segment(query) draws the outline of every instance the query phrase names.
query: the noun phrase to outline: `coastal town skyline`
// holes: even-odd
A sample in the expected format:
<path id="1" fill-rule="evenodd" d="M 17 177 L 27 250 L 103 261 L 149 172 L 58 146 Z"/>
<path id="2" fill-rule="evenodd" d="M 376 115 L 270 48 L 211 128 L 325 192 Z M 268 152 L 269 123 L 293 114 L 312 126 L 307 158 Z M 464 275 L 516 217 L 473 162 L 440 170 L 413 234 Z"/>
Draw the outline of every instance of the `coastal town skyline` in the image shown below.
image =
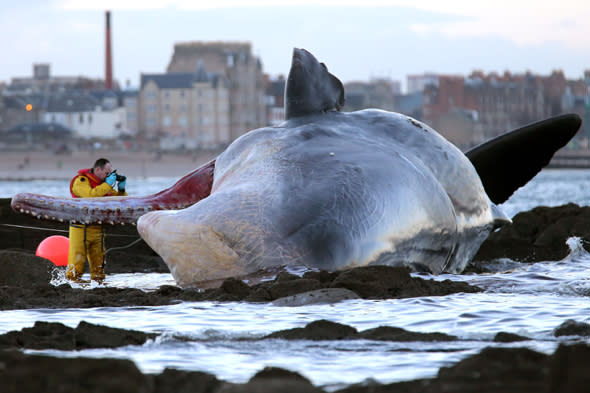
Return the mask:
<path id="1" fill-rule="evenodd" d="M 444 74 L 469 75 L 472 71 L 550 74 L 554 70 L 562 70 L 568 79 L 582 78 L 584 71 L 590 67 L 590 43 L 584 41 L 588 27 L 582 22 L 590 13 L 590 6 L 564 0 L 552 15 L 549 2 L 534 3 L 535 13 L 527 13 L 527 1 L 511 4 L 507 2 L 483 2 L 477 7 L 461 1 L 446 2 L 444 8 L 428 1 L 415 6 L 406 1 L 368 1 L 362 8 L 353 2 L 341 1 L 337 7 L 334 2 L 288 2 L 283 6 L 267 6 L 263 1 L 240 3 L 239 9 L 229 1 L 220 2 L 213 8 L 206 8 L 200 2 L 188 4 L 180 0 L 157 1 L 79 2 L 60 0 L 5 5 L 0 19 L 0 29 L 5 37 L 13 37 L 3 44 L 6 61 L 0 67 L 0 82 L 9 83 L 12 77 L 31 76 L 33 63 L 50 63 L 53 75 L 82 75 L 99 78 L 104 77 L 104 10 L 111 9 L 112 18 L 113 76 L 123 86 L 138 87 L 141 73 L 165 72 L 175 43 L 195 41 L 238 41 L 251 43 L 254 55 L 261 59 L 265 73 L 275 76 L 289 72 L 292 47 L 303 47 L 313 52 L 342 82 L 387 78 L 405 83 L 408 75 L 430 72 Z M 502 21 L 503 26 L 494 26 L 494 19 Z"/>

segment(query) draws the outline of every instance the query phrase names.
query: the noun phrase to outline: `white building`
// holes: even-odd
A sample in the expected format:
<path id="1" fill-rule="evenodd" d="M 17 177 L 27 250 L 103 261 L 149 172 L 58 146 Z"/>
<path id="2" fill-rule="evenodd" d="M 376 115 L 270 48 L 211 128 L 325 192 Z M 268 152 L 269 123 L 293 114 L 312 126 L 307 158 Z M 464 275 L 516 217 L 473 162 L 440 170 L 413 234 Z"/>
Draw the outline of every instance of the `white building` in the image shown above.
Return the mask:
<path id="1" fill-rule="evenodd" d="M 116 105 L 109 106 L 109 109 L 103 109 L 102 103 L 89 95 L 75 94 L 65 94 L 50 96 L 47 108 L 43 115 L 42 121 L 46 123 L 60 123 L 75 131 L 77 137 L 88 139 L 92 138 L 103 139 L 113 139 L 118 137 L 122 134 L 129 134 L 127 123 L 127 116 L 125 107 L 119 107 Z"/>

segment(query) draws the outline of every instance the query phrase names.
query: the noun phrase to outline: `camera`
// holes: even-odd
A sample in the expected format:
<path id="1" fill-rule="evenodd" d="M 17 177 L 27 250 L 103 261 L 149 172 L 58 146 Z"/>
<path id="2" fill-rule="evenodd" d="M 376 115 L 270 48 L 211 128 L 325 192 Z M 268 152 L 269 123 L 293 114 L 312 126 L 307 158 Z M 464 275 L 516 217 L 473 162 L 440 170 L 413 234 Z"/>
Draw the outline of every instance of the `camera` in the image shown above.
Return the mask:
<path id="1" fill-rule="evenodd" d="M 117 171 L 116 169 L 111 172 L 111 173 L 115 173 L 116 177 L 116 180 L 117 182 L 121 182 L 126 180 L 126 176 L 118 174 L 118 173 L 115 172 Z"/>

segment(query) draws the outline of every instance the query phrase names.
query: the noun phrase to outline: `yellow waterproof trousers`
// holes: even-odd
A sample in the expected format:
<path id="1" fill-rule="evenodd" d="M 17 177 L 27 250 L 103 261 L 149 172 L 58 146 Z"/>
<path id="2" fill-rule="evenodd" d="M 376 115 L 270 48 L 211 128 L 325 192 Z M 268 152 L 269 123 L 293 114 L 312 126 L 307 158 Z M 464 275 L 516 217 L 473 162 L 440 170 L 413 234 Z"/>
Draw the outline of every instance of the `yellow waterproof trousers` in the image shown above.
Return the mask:
<path id="1" fill-rule="evenodd" d="M 66 278 L 75 281 L 79 281 L 83 275 L 86 261 L 88 259 L 90 270 L 91 280 L 102 282 L 105 277 L 103 262 L 105 252 L 104 239 L 104 233 L 101 225 L 86 225 L 70 224 L 69 231 L 69 248 L 68 265 L 66 271 Z"/>

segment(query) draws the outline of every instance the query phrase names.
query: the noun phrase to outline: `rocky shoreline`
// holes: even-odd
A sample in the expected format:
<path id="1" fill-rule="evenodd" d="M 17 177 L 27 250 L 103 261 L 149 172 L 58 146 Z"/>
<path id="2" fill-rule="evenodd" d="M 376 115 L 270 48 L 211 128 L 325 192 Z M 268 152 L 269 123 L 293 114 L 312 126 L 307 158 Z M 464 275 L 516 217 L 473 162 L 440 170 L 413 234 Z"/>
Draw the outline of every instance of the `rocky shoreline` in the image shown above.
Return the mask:
<path id="1" fill-rule="evenodd" d="M 92 392 L 200 392 L 222 393 L 233 392 L 275 392 L 279 389 L 284 392 L 327 392 L 298 373 L 279 368 L 265 368 L 254 375 L 247 383 L 239 384 L 226 382 L 209 373 L 179 370 L 167 368 L 160 374 L 142 374 L 132 361 L 122 359 L 60 358 L 43 355 L 27 355 L 17 349 L 54 349 L 71 350 L 94 348 L 111 348 L 127 345 L 140 345 L 157 335 L 90 324 L 83 321 L 75 329 L 56 323 L 37 322 L 33 327 L 0 335 L 0 381 L 6 393 L 29 391 Z M 436 377 L 386 384 L 369 381 L 330 391 L 340 393 L 406 392 L 419 393 L 504 392 L 532 393 L 547 392 L 586 392 L 590 377 L 586 371 L 590 365 L 590 345 L 573 341 L 573 343 L 561 344 L 551 356 L 525 348 L 497 347 L 486 347 L 479 353 L 468 357 L 449 367 L 442 367 Z M 359 332 L 353 327 L 319 319 L 302 328 L 278 331 L 259 339 L 302 340 L 328 340 L 359 339 L 383 341 L 452 341 L 458 338 L 440 333 L 416 333 L 397 328 L 384 326 Z M 590 336 L 590 325 L 567 320 L 554 330 L 554 335 L 579 335 Z M 493 341 L 510 342 L 526 340 L 528 338 L 500 332 Z M 83 384 L 78 382 L 83 375 Z"/>
<path id="2" fill-rule="evenodd" d="M 380 299 L 446 295 L 461 292 L 476 292 L 482 290 L 464 282 L 427 280 L 410 275 L 406 269 L 377 266 L 353 269 L 341 272 L 309 272 L 300 277 L 283 272 L 273 280 L 251 285 L 234 278 L 226 279 L 219 288 L 200 290 L 167 285 L 150 292 L 132 288 L 101 287 L 90 289 L 73 288 L 67 284 L 56 286 L 49 284 L 56 269 L 49 261 L 34 255 L 37 244 L 46 237 L 67 230 L 67 225 L 39 220 L 14 213 L 10 208 L 10 199 L 0 199 L 0 309 L 115 307 L 128 306 L 154 306 L 186 301 L 229 301 L 270 302 L 282 306 L 329 302 L 355 298 Z M 323 392 L 322 388 L 313 386 L 305 377 L 287 370 L 272 368 L 262 370 L 244 385 L 220 381 L 212 374 L 166 369 L 159 375 L 142 374 L 132 361 L 115 359 L 60 358 L 22 353 L 23 348 L 50 348 L 67 350 L 114 345 L 139 345 L 155 337 L 150 333 L 136 332 L 82 323 L 75 329 L 62 325 L 39 322 L 33 327 L 0 336 L 0 384 L 5 392 L 38 391 L 84 392 L 179 392 L 186 391 L 209 392 L 269 392 L 278 390 L 298 392 Z M 346 387 L 338 392 L 523 392 L 583 392 L 590 379 L 585 370 L 590 366 L 590 347 L 578 338 L 590 336 L 590 326 L 572 321 L 566 321 L 554 331 L 556 336 L 571 336 L 569 341 L 561 343 L 551 356 L 524 348 L 490 347 L 449 367 L 442 367 L 435 378 L 388 384 L 368 383 Z M 466 274 L 487 271 L 485 262 L 502 257 L 525 262 L 561 259 L 568 255 L 567 239 L 574 236 L 590 240 L 590 208 L 570 204 L 552 208 L 540 207 L 518 214 L 513 220 L 514 224 L 492 233 L 475 257 Z M 319 340 L 362 339 L 373 340 L 448 341 L 456 338 L 438 333 L 415 333 L 388 326 L 361 332 L 352 327 L 327 321 L 316 321 L 303 328 L 276 332 L 262 339 L 304 339 Z M 129 248 L 114 250 L 107 256 L 106 274 L 129 272 L 167 272 L 167 266 L 143 241 Z M 139 236 L 133 226 L 107 227 L 107 248 L 125 247 Z M 496 342 L 514 342 L 528 339 L 508 332 L 498 332 Z M 76 382 L 80 375 L 87 376 L 83 385 Z"/>

